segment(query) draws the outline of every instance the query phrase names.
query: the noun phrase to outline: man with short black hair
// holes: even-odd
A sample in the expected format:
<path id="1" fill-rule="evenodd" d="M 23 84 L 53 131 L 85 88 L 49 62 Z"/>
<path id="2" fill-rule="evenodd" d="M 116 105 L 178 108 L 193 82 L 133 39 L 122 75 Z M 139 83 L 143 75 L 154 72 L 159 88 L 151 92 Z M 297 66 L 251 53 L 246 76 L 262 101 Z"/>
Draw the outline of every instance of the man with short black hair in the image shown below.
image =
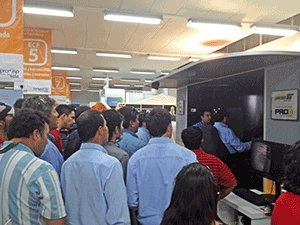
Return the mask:
<path id="1" fill-rule="evenodd" d="M 132 107 L 124 107 L 118 110 L 123 116 L 124 118 L 123 127 L 124 125 L 124 130 L 122 139 L 117 143 L 117 146 L 127 152 L 130 158 L 138 149 L 139 149 L 148 144 L 144 141 L 138 138 L 136 134 L 137 131 L 139 126 L 138 113 L 136 109 Z"/>
<path id="2" fill-rule="evenodd" d="M 140 113 L 139 116 L 139 127 L 137 133 L 138 138 L 146 142 L 147 143 L 148 143 L 151 137 L 150 136 L 149 130 L 147 128 L 146 122 L 146 118 L 148 114 L 149 113 Z"/>
<path id="3" fill-rule="evenodd" d="M 186 148 L 190 149 L 190 150 L 196 154 L 197 160 L 207 166 L 213 171 L 215 183 L 219 186 L 220 190 L 219 199 L 226 197 L 236 186 L 237 182 L 234 176 L 230 170 L 222 160 L 211 154 L 207 153 L 201 149 L 201 144 L 203 141 L 203 135 L 201 129 L 198 127 L 189 127 L 184 129 L 181 134 L 181 138 Z"/>
<path id="4" fill-rule="evenodd" d="M 106 122 L 101 113 L 95 110 L 87 110 L 81 114 L 77 120 L 78 132 L 82 142 L 80 149 L 71 156 L 66 161 L 63 165 L 61 180 L 66 205 L 66 209 L 68 216 L 68 223 L 77 225 L 96 224 L 103 225 L 120 224 L 129 225 L 130 221 L 127 204 L 126 191 L 121 164 L 116 158 L 109 156 L 103 147 L 108 141 L 108 130 Z"/>
<path id="5" fill-rule="evenodd" d="M 60 187 L 59 179 L 55 170 L 50 164 L 38 158 L 43 152 L 48 141 L 47 136 L 49 131 L 48 120 L 39 112 L 28 109 L 21 109 L 16 114 L 9 127 L 7 134 L 9 141 L 5 142 L 3 147 L 0 151 L 0 206 L 1 210 L 0 215 L 0 224 L 32 224 L 61 225 L 65 224 L 64 218 L 66 215 Z"/>
<path id="6" fill-rule="evenodd" d="M 194 153 L 174 143 L 171 139 L 172 133 L 171 116 L 168 110 L 159 108 L 154 108 L 146 119 L 147 127 L 152 137 L 147 145 L 133 154 L 133 156 L 129 159 L 127 177 L 127 182 L 128 204 L 132 214 L 133 222 L 135 219 L 136 213 L 138 213 L 137 218 L 140 223 L 144 225 L 149 225 L 160 224 L 164 212 L 168 206 L 170 201 L 174 180 L 175 177 L 182 167 L 191 163 L 196 162 L 196 157 Z"/>
<path id="7" fill-rule="evenodd" d="M 8 126 L 12 120 L 13 116 L 13 110 L 11 106 L 7 105 L 4 103 L 0 102 L 0 147 L 2 146 L 3 142 L 7 140 L 7 132 Z"/>
<path id="8" fill-rule="evenodd" d="M 204 124 L 211 124 L 212 120 L 212 112 L 209 108 L 203 107 L 200 111 L 201 121 L 193 125 L 194 126 L 200 127 L 201 126 Z"/>
<path id="9" fill-rule="evenodd" d="M 55 129 L 56 129 L 57 125 L 57 120 L 58 114 L 56 110 L 56 108 L 57 104 L 56 104 L 55 100 L 47 96 L 35 96 L 27 99 L 26 99 L 22 105 L 23 108 L 29 108 L 41 112 L 46 116 L 49 121 L 49 126 L 50 130 Z M 41 156 L 39 157 L 42 159 L 48 162 L 54 167 L 60 177 L 61 167 L 64 161 L 62 156 L 58 149 L 53 143 L 54 137 L 50 134 L 48 134 L 48 143 L 45 148 L 45 150 Z"/>

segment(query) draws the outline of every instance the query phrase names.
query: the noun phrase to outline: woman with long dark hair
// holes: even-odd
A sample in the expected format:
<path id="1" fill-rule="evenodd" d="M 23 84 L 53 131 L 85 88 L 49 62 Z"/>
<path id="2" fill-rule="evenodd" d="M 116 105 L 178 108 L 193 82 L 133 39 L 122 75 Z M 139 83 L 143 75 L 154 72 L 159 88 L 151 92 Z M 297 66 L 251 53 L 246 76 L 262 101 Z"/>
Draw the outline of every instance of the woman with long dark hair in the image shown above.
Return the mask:
<path id="1" fill-rule="evenodd" d="M 204 165 L 200 163 L 192 163 L 192 164 L 185 166 L 178 174 L 175 180 L 175 184 L 172 195 L 170 204 L 165 212 L 161 225 L 214 225 L 216 217 L 217 199 L 216 184 L 215 186 L 213 175 L 209 168 Z"/>

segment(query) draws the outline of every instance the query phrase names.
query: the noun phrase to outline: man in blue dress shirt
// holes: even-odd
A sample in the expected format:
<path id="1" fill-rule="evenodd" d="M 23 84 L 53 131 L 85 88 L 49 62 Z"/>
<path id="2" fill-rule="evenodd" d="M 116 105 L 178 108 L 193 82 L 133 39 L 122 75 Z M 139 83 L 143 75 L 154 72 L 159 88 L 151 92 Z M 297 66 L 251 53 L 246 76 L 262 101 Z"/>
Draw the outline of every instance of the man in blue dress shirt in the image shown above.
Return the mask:
<path id="1" fill-rule="evenodd" d="M 136 133 L 138 129 L 139 126 L 138 113 L 136 109 L 132 107 L 124 107 L 118 110 L 124 117 L 123 128 L 124 126 L 123 136 L 121 140 L 117 143 L 117 146 L 122 149 L 128 153 L 129 157 L 139 149 L 146 145 L 146 141 L 139 139 Z"/>
<path id="2" fill-rule="evenodd" d="M 139 127 L 137 133 L 138 138 L 146 142 L 147 143 L 149 142 L 150 138 L 150 134 L 148 128 L 147 130 L 146 120 L 145 122 L 146 116 L 149 114 L 147 113 L 140 113 L 139 116 Z"/>
<path id="3" fill-rule="evenodd" d="M 87 110 L 80 115 L 77 120 L 78 132 L 82 142 L 80 149 L 67 159 L 62 168 L 61 181 L 66 207 L 68 224 L 85 225 L 112 225 L 119 224 L 130 225 L 129 213 L 126 198 L 126 190 L 123 178 L 123 174 L 121 164 L 116 158 L 109 156 L 102 145 L 108 142 L 108 129 L 106 122 L 101 113 L 95 110 Z"/>
<path id="4" fill-rule="evenodd" d="M 194 153 L 185 148 L 181 147 L 174 143 L 171 139 L 172 134 L 171 115 L 166 109 L 156 108 L 151 111 L 146 121 L 148 129 L 152 137 L 147 145 L 136 152 L 129 160 L 127 176 L 127 187 L 128 201 L 133 221 L 136 214 L 138 212 L 137 219 L 143 225 L 156 225 L 160 224 L 164 212 L 169 204 L 175 177 L 182 167 L 191 163 L 196 162 L 196 157 Z"/>

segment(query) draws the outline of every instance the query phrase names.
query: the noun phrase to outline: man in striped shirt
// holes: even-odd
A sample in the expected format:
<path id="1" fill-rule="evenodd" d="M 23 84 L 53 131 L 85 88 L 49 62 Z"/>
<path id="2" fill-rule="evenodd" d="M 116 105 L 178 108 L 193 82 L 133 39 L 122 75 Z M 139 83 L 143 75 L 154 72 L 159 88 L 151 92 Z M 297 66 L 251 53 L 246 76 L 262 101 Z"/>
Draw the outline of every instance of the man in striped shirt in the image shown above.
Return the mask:
<path id="1" fill-rule="evenodd" d="M 28 109 L 21 109 L 15 116 L 8 129 L 7 136 L 10 141 L 5 142 L 0 152 L 0 224 L 8 224 L 37 225 L 41 224 L 54 225 L 61 225 L 65 224 L 64 218 L 66 214 L 61 193 L 60 185 L 58 176 L 54 168 L 47 162 L 38 158 L 43 152 L 48 141 L 47 136 L 49 129 L 48 121 L 41 113 Z"/>
<path id="2" fill-rule="evenodd" d="M 182 131 L 181 136 L 183 142 L 185 147 L 193 151 L 196 155 L 199 162 L 207 166 L 211 169 L 214 176 L 215 183 L 218 185 L 220 190 L 219 199 L 226 197 L 236 186 L 237 182 L 234 176 L 230 170 L 225 163 L 215 156 L 207 153 L 200 149 L 201 144 L 203 140 L 203 135 L 201 129 L 198 127 L 188 127 Z"/>

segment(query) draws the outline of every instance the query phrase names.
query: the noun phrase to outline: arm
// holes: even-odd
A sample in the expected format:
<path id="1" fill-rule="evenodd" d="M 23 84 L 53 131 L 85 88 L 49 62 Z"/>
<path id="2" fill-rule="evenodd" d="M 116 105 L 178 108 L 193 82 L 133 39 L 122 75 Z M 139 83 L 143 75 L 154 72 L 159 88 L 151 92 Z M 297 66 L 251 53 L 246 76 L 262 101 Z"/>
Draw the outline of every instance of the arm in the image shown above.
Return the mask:
<path id="1" fill-rule="evenodd" d="M 131 225 L 139 225 L 139 223 L 137 219 L 137 207 L 129 207 L 130 218 L 131 220 Z"/>
<path id="2" fill-rule="evenodd" d="M 226 197 L 229 193 L 233 191 L 237 184 L 234 184 L 234 185 L 226 189 L 220 191 L 219 195 L 218 196 L 218 200 L 220 200 Z"/>
<path id="3" fill-rule="evenodd" d="M 229 142 L 231 146 L 233 146 L 234 149 L 239 152 L 242 152 L 250 150 L 252 142 L 251 141 L 249 142 L 241 142 L 240 140 L 234 133 L 230 128 L 228 128 L 229 134 L 228 133 L 229 137 Z"/>
<path id="4" fill-rule="evenodd" d="M 66 225 L 66 223 L 65 218 L 57 219 L 52 219 L 54 220 L 44 218 L 45 224 L 48 225 Z"/>

